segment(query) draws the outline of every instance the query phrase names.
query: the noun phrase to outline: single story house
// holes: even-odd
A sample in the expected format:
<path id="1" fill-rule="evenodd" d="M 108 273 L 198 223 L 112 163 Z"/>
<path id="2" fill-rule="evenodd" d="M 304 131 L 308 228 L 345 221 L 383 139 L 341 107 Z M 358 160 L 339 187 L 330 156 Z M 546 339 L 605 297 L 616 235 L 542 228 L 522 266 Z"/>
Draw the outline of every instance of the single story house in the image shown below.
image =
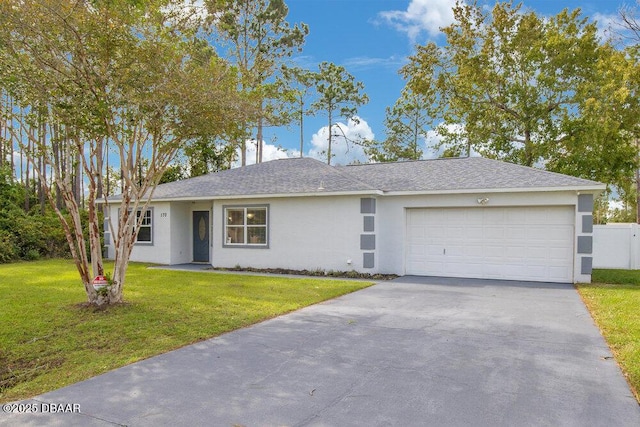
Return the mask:
<path id="1" fill-rule="evenodd" d="M 164 264 L 203 263 L 218 267 L 274 268 L 346 271 L 408 275 L 424 275 L 554 282 L 589 282 L 592 268 L 592 215 L 594 196 L 606 189 L 602 183 L 479 157 L 473 157 L 344 166 L 331 166 L 310 158 L 283 159 L 232 169 L 158 186 L 130 260 Z M 117 216 L 118 206 L 111 206 L 110 216 Z M 109 232 L 104 238 L 109 246 Z"/>

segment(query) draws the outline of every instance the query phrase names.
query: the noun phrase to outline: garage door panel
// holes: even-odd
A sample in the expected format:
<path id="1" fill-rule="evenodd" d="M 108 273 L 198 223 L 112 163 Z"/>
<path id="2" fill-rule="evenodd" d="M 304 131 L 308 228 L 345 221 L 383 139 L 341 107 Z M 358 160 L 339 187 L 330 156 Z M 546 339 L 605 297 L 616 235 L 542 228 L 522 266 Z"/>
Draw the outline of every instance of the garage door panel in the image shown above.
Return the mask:
<path id="1" fill-rule="evenodd" d="M 444 271 L 450 276 L 455 273 L 461 271 L 465 271 L 465 277 L 476 277 L 483 273 L 484 265 L 479 263 L 468 263 L 461 260 L 457 262 L 455 261 L 446 264 L 446 268 Z"/>
<path id="2" fill-rule="evenodd" d="M 480 257 L 483 255 L 484 251 L 483 247 L 480 245 L 470 245 L 465 248 L 465 255 L 468 257 Z"/>
<path id="3" fill-rule="evenodd" d="M 510 246 L 506 247 L 505 251 L 511 257 L 515 259 L 521 259 L 525 257 L 526 257 L 527 248 L 523 245 L 521 246 Z"/>
<path id="4" fill-rule="evenodd" d="M 550 267 L 549 268 L 550 281 L 560 281 L 564 280 L 564 278 L 571 274 L 571 269 L 565 266 L 552 267 L 554 266 Z"/>
<path id="5" fill-rule="evenodd" d="M 571 251 L 566 248 L 553 247 L 549 249 L 549 264 L 553 265 L 557 263 L 563 265 L 564 263 L 563 261 L 571 257 L 572 255 Z"/>
<path id="6" fill-rule="evenodd" d="M 505 239 L 508 239 L 513 242 L 523 241 L 526 237 L 526 230 L 520 227 L 510 226 L 506 227 L 505 228 L 505 236 L 504 234 Z"/>
<path id="7" fill-rule="evenodd" d="M 409 250 L 412 254 L 413 252 L 417 258 L 421 258 L 427 256 L 425 255 L 429 255 L 428 250 L 429 246 L 424 244 L 415 243 L 410 245 Z"/>
<path id="8" fill-rule="evenodd" d="M 486 246 L 484 249 L 483 253 L 484 257 L 491 259 L 491 258 L 495 258 L 504 259 L 506 254 L 505 253 L 504 247 L 500 246 L 496 246 L 490 245 L 492 246 Z"/>
<path id="9" fill-rule="evenodd" d="M 505 227 L 502 225 L 493 225 L 491 226 L 486 226 L 485 229 L 485 235 L 487 238 L 502 239 L 505 237 Z"/>
<path id="10" fill-rule="evenodd" d="M 479 216 L 472 210 L 465 210 L 470 214 L 478 218 L 482 218 L 482 224 L 491 223 L 503 223 L 507 220 L 506 216 L 508 213 L 503 210 L 499 209 L 486 209 L 483 216 Z"/>
<path id="11" fill-rule="evenodd" d="M 472 239 L 482 239 L 484 236 L 484 229 L 480 226 L 471 226 L 467 227 L 467 238 Z"/>
<path id="12" fill-rule="evenodd" d="M 541 259 L 545 261 L 549 258 L 547 248 L 538 246 L 533 248 L 533 246 L 528 248 L 527 247 L 527 251 L 526 258 L 528 258 L 529 262 L 534 262 Z M 523 262 L 525 261 L 527 260 L 523 260 Z"/>
<path id="13" fill-rule="evenodd" d="M 470 277 L 567 282 L 572 281 L 573 262 L 574 220 L 573 207 L 467 208 L 435 209 L 407 209 L 407 231 L 406 274 L 442 275 L 456 277 Z"/>

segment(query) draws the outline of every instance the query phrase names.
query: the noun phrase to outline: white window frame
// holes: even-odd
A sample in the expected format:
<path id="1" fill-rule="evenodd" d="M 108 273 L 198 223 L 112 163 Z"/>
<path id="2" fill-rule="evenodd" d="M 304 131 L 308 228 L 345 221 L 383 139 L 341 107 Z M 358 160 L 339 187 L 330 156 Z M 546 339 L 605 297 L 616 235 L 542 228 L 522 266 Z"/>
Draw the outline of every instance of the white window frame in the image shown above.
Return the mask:
<path id="1" fill-rule="evenodd" d="M 223 243 L 223 247 L 228 248 L 255 248 L 264 249 L 269 248 L 269 204 L 262 204 L 260 205 L 229 205 L 223 206 L 223 234 L 224 238 Z M 265 224 L 248 224 L 247 217 L 249 210 L 265 210 Z M 249 230 L 252 228 L 265 228 L 265 241 L 262 243 L 253 243 L 249 242 Z M 242 211 L 242 224 L 229 224 L 230 211 Z M 236 243 L 232 242 L 230 236 L 230 228 L 242 230 L 243 241 Z"/>
<path id="2" fill-rule="evenodd" d="M 143 219 L 143 222 L 136 236 L 135 244 L 140 245 L 153 245 L 154 226 L 153 215 L 153 207 L 148 207 L 145 211 L 145 217 L 148 215 L 149 224 L 144 224 L 147 218 Z M 149 241 L 143 240 L 144 241 L 139 240 L 140 232 L 141 228 L 149 228 Z M 140 208 L 136 210 L 135 224 L 137 225 L 139 218 L 139 214 L 144 209 Z"/>

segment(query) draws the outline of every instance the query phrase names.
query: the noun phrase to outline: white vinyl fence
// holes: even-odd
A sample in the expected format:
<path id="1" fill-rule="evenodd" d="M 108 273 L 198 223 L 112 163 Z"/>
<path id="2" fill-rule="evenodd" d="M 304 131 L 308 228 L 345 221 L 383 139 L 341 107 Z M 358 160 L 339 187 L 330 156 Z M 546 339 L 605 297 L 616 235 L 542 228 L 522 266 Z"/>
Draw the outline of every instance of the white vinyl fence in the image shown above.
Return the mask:
<path id="1" fill-rule="evenodd" d="M 615 223 L 603 225 L 593 225 L 593 268 L 599 268 L 632 269 L 640 269 L 640 225 L 632 223 Z"/>

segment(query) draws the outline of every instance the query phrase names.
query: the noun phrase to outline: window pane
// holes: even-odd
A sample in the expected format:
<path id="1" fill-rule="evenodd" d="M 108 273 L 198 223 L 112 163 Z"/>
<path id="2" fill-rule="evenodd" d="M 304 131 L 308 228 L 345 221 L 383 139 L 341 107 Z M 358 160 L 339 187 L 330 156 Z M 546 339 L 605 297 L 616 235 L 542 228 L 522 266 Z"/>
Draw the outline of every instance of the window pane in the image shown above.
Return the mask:
<path id="1" fill-rule="evenodd" d="M 227 225 L 243 225 L 244 223 L 244 209 L 227 209 Z"/>
<path id="2" fill-rule="evenodd" d="M 151 211 L 147 210 L 144 215 L 142 225 L 151 225 Z"/>
<path id="3" fill-rule="evenodd" d="M 266 208 L 247 208 L 247 225 L 266 225 Z"/>
<path id="4" fill-rule="evenodd" d="M 240 243 L 240 244 L 244 243 L 244 227 L 240 227 L 228 226 L 227 229 L 227 244 Z"/>
<path id="5" fill-rule="evenodd" d="M 152 211 L 149 210 L 145 211 L 144 216 L 142 220 L 142 225 L 146 225 L 147 226 L 151 225 L 151 212 Z M 139 220 L 142 213 L 142 212 L 143 211 L 139 210 L 137 211 L 136 212 L 136 220 Z"/>
<path id="6" fill-rule="evenodd" d="M 138 233 L 137 240 L 139 242 L 151 242 L 151 227 L 141 227 Z"/>
<path id="7" fill-rule="evenodd" d="M 266 227 L 250 227 L 247 229 L 248 241 L 249 244 L 266 244 Z"/>

